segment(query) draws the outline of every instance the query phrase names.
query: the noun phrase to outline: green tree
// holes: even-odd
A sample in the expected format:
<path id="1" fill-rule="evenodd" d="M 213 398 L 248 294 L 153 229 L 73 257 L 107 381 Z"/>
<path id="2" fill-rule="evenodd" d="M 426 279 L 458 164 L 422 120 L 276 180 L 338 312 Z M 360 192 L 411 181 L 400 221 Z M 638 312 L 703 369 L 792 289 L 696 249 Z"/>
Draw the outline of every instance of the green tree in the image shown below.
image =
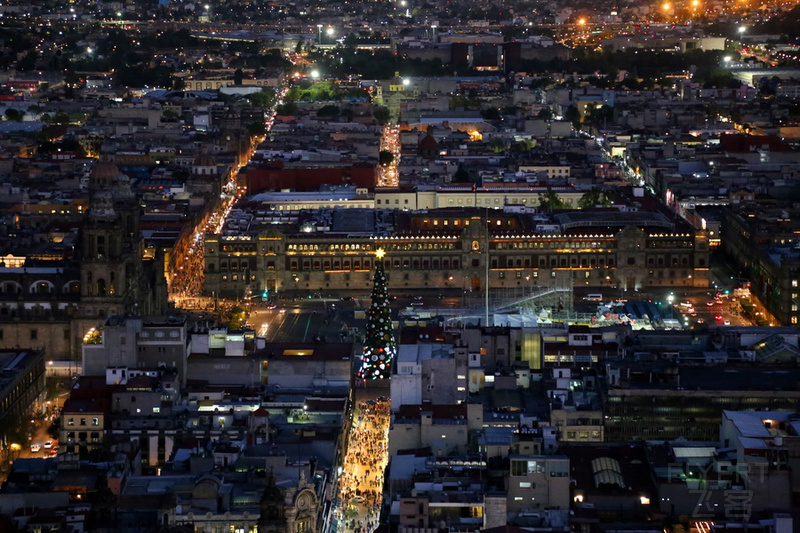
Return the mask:
<path id="1" fill-rule="evenodd" d="M 536 145 L 535 141 L 531 140 L 521 140 L 513 143 L 511 147 L 513 152 L 518 153 L 524 153 L 528 152 L 533 149 Z"/>
<path id="2" fill-rule="evenodd" d="M 259 107 L 263 108 L 267 108 L 271 106 L 274 100 L 275 96 L 275 91 L 271 89 L 262 89 L 261 91 L 251 94 L 247 97 L 252 104 Z"/>
<path id="3" fill-rule="evenodd" d="M 389 122 L 391 118 L 391 112 L 387 107 L 383 106 L 378 106 L 373 112 L 373 116 L 379 124 L 385 124 Z"/>
<path id="4" fill-rule="evenodd" d="M 250 136 L 262 136 L 266 134 L 266 128 L 264 123 L 258 122 L 248 124 L 246 128 Z"/>
<path id="5" fill-rule="evenodd" d="M 544 193 L 540 193 L 538 197 L 540 210 L 549 211 L 561 209 L 565 209 L 569 207 L 567 203 L 554 191 L 550 188 Z"/>
<path id="6" fill-rule="evenodd" d="M 316 116 L 322 118 L 327 117 L 329 118 L 338 116 L 340 113 L 340 108 L 336 105 L 330 104 L 322 107 L 317 111 Z"/>
<path id="7" fill-rule="evenodd" d="M 492 107 L 480 111 L 482 116 L 486 120 L 499 120 L 502 118 L 500 112 L 497 108 Z"/>
<path id="8" fill-rule="evenodd" d="M 504 139 L 497 137 L 495 137 L 488 143 L 487 148 L 494 153 L 504 153 L 506 145 Z"/>
<path id="9" fill-rule="evenodd" d="M 453 176 L 453 182 L 460 183 L 466 183 L 471 181 L 469 172 L 464 168 L 463 164 L 459 164 L 457 169 Z"/>
<path id="10" fill-rule="evenodd" d="M 577 204 L 580 209 L 586 209 L 598 206 L 608 207 L 611 205 L 611 201 L 604 191 L 603 191 L 598 188 L 593 188 L 582 195 Z"/>
<path id="11" fill-rule="evenodd" d="M 580 128 L 580 113 L 576 106 L 573 105 L 568 107 L 564 114 L 564 118 L 568 121 L 571 122 L 576 129 Z"/>
<path id="12" fill-rule="evenodd" d="M 394 156 L 392 152 L 387 150 L 381 150 L 379 153 L 379 164 L 385 167 L 393 163 L 394 159 Z"/>
<path id="13" fill-rule="evenodd" d="M 591 108 L 587 117 L 587 121 L 598 126 L 602 126 L 606 124 L 613 124 L 614 116 L 614 110 L 611 106 L 605 105 L 601 105 L 603 106 Z"/>
<path id="14" fill-rule="evenodd" d="M 7 108 L 5 111 L 6 120 L 20 122 L 23 120 L 23 112 L 13 108 Z"/>
<path id="15" fill-rule="evenodd" d="M 536 116 L 541 119 L 547 121 L 548 121 L 553 117 L 553 113 L 551 109 L 547 108 L 543 108 L 538 112 Z"/>
<path id="16" fill-rule="evenodd" d="M 227 326 L 229 330 L 240 330 L 243 326 L 246 321 L 246 310 L 240 306 L 235 306 L 228 314 L 228 322 Z"/>
<path id="17" fill-rule="evenodd" d="M 288 101 L 283 104 L 276 106 L 276 114 L 279 115 L 289 116 L 299 114 L 299 108 L 294 101 Z"/>
<path id="18" fill-rule="evenodd" d="M 381 257 L 377 257 L 371 298 L 372 302 L 366 313 L 367 319 L 364 344 L 362 351 L 360 368 L 357 373 L 357 378 L 363 380 L 388 379 L 391 375 L 392 364 L 397 351 L 391 316 L 391 301 L 389 295 L 386 278 Z"/>
<path id="19" fill-rule="evenodd" d="M 61 125 L 66 125 L 70 124 L 70 118 L 68 114 L 64 112 L 60 112 L 55 115 L 55 116 L 53 120 L 54 123 Z"/>

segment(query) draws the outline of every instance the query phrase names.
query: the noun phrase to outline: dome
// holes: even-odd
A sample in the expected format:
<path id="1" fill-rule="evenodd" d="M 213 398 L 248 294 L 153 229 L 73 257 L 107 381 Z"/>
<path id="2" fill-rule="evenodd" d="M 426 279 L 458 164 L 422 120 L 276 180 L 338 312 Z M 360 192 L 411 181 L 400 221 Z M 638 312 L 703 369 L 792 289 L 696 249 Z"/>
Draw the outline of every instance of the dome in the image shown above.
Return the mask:
<path id="1" fill-rule="evenodd" d="M 91 169 L 91 177 L 109 180 L 116 178 L 121 173 L 116 164 L 109 162 L 96 162 Z"/>
<path id="2" fill-rule="evenodd" d="M 113 198 L 125 200 L 129 199 L 133 196 L 130 186 L 130 178 L 125 174 L 121 172 L 116 164 L 109 162 L 96 162 L 93 166 L 90 173 L 90 189 L 95 191 L 104 190 L 111 191 Z"/>
<path id="3" fill-rule="evenodd" d="M 418 146 L 419 150 L 439 150 L 439 144 L 433 136 L 430 133 L 424 137 L 420 142 Z"/>
<path id="4" fill-rule="evenodd" d="M 216 162 L 214 158 L 210 155 L 205 153 L 201 153 L 194 161 L 193 165 L 197 167 L 209 167 L 216 166 Z"/>

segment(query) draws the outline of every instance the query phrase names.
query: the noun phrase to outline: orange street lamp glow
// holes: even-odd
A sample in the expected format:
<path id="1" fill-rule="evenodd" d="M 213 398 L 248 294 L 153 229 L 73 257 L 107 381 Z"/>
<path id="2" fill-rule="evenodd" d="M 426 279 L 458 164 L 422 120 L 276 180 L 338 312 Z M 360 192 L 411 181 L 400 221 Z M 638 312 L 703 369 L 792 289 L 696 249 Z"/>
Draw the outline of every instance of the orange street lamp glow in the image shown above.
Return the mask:
<path id="1" fill-rule="evenodd" d="M 578 20 L 578 24 L 582 26 L 586 24 L 586 22 L 587 22 L 585 18 L 581 18 Z"/>
<path id="2" fill-rule="evenodd" d="M 667 2 L 666 2 L 662 5 L 662 9 L 665 11 L 669 11 L 671 8 L 671 4 Z"/>

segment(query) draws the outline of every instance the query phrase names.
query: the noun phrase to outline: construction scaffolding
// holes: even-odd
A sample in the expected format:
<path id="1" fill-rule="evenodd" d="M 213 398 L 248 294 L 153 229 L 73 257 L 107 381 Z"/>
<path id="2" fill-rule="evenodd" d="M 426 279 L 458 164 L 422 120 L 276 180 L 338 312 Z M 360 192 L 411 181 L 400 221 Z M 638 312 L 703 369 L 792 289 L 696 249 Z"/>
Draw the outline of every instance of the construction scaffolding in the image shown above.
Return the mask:
<path id="1" fill-rule="evenodd" d="M 461 310 L 446 319 L 449 324 L 486 324 L 486 309 L 488 309 L 489 324 L 513 324 L 527 325 L 557 322 L 592 324 L 594 314 L 574 311 L 574 297 L 572 283 L 555 280 L 550 286 L 520 286 L 496 289 L 491 289 L 488 293 L 488 307 L 486 303 L 486 292 L 478 290 L 464 292 Z"/>

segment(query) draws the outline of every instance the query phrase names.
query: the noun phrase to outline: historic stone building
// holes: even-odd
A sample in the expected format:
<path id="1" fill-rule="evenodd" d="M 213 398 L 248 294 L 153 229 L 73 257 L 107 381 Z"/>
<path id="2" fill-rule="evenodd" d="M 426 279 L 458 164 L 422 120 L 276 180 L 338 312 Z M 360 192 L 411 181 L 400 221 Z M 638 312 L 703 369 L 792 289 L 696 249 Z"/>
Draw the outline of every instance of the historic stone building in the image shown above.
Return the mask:
<path id="1" fill-rule="evenodd" d="M 58 243 L 51 243 L 44 249 L 20 250 L 2 259 L 0 270 L 0 349 L 19 347 L 44 350 L 46 359 L 80 359 L 80 347 L 87 332 L 100 326 L 108 316 L 127 313 L 142 314 L 160 314 L 166 311 L 168 296 L 163 274 L 163 259 L 159 257 L 152 261 L 143 261 L 142 239 L 139 230 L 140 205 L 131 190 L 129 178 L 112 163 L 97 162 L 91 171 L 89 187 L 89 207 L 81 228 L 60 237 Z"/>
<path id="2" fill-rule="evenodd" d="M 483 290 L 488 282 L 490 289 L 561 286 L 633 290 L 708 286 L 709 252 L 707 234 L 654 212 L 621 212 L 615 209 L 565 211 L 548 217 L 497 210 L 455 208 L 410 212 L 348 209 L 314 214 L 312 220 L 296 214 L 286 224 L 252 224 L 246 229 L 205 237 L 205 293 L 220 296 L 239 296 L 280 291 L 369 290 L 376 249 L 385 250 L 384 265 L 393 290 L 444 289 Z"/>

